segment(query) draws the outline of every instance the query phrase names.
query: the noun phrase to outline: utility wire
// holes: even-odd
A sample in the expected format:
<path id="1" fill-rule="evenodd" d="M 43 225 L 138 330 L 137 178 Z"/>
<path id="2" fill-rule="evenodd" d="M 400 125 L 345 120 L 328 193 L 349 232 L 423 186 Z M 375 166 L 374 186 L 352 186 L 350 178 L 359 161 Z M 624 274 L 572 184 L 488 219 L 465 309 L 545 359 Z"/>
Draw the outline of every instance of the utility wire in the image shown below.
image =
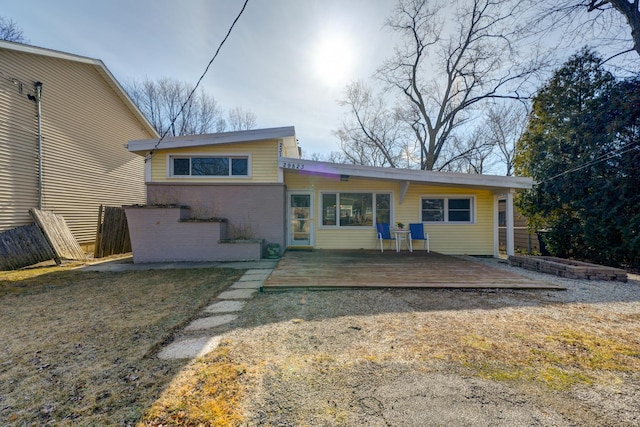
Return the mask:
<path id="1" fill-rule="evenodd" d="M 535 183 L 538 185 L 545 183 L 564 175 L 578 171 L 597 163 L 608 160 L 615 157 L 626 153 L 635 149 L 637 147 L 633 146 L 623 151 L 618 151 L 611 153 L 604 154 L 584 164 L 570 169 L 553 176 L 542 181 Z M 619 148 L 618 150 L 624 149 L 632 145 L 636 144 L 636 142 L 631 142 Z"/>
<path id="2" fill-rule="evenodd" d="M 164 139 L 175 123 L 177 119 L 184 110 L 196 91 L 214 61 L 228 38 L 237 22 L 243 13 L 247 5 L 249 0 L 245 0 L 242 8 L 232 23 L 226 35 L 219 45 L 215 53 L 211 59 L 194 87 L 176 115 L 172 118 L 171 122 L 154 147 L 145 159 L 145 162 L 150 159 L 153 153 Z"/>

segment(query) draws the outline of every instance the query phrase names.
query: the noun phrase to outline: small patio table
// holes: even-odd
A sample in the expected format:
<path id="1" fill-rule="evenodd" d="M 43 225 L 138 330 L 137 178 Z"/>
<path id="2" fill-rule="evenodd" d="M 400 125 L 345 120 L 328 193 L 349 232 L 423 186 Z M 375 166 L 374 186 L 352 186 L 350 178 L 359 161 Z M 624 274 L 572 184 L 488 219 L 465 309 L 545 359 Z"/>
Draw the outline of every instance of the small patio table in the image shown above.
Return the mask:
<path id="1" fill-rule="evenodd" d="M 391 231 L 395 234 L 396 248 L 396 252 L 400 252 L 401 247 L 403 241 L 408 249 L 412 253 L 412 241 L 410 235 L 410 230 L 400 229 L 394 229 Z"/>

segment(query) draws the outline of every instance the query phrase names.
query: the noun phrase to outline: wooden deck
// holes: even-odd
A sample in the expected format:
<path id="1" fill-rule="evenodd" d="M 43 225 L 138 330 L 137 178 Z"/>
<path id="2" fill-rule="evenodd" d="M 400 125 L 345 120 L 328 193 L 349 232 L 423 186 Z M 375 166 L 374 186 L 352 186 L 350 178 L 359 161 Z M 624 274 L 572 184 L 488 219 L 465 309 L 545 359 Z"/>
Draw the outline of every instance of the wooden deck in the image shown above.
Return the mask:
<path id="1" fill-rule="evenodd" d="M 543 282 L 535 281 L 520 275 L 498 269 L 476 262 L 432 252 L 428 254 L 424 251 L 404 252 L 386 251 L 382 253 L 378 251 L 314 250 L 312 251 L 287 251 L 263 286 L 263 290 L 279 290 L 297 288 L 373 288 L 387 287 L 408 288 L 471 288 L 546 289 L 561 290 L 565 288 Z"/>

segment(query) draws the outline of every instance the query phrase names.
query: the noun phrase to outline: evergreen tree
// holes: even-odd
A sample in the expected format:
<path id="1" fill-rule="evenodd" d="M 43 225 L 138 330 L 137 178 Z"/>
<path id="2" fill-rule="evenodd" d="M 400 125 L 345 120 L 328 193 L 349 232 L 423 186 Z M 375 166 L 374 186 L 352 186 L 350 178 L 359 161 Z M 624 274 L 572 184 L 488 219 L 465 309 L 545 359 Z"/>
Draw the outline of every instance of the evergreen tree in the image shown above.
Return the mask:
<path id="1" fill-rule="evenodd" d="M 637 265 L 640 242 L 637 234 L 638 224 L 632 225 L 638 205 L 638 123 L 638 81 L 617 82 L 613 76 L 602 68 L 600 58 L 590 50 L 584 49 L 568 61 L 539 92 L 534 99 L 532 111 L 527 129 L 518 142 L 515 166 L 518 174 L 532 176 L 537 183 L 533 190 L 521 194 L 517 201 L 522 212 L 529 217 L 531 228 L 547 228 L 546 242 L 551 254 L 563 257 L 573 257 L 613 265 Z"/>

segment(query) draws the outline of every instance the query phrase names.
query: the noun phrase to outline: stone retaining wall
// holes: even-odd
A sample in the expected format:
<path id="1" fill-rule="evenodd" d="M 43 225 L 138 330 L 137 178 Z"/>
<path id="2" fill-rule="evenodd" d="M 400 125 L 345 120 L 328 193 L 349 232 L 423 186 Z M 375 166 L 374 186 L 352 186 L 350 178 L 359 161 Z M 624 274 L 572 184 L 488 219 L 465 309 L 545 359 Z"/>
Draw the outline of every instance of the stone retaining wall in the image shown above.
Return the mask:
<path id="1" fill-rule="evenodd" d="M 551 274 L 561 277 L 575 279 L 601 280 L 627 282 L 627 276 L 626 271 L 610 267 L 553 257 L 545 256 L 527 256 L 517 255 L 509 257 L 509 264 L 515 266 L 534 271 Z"/>

